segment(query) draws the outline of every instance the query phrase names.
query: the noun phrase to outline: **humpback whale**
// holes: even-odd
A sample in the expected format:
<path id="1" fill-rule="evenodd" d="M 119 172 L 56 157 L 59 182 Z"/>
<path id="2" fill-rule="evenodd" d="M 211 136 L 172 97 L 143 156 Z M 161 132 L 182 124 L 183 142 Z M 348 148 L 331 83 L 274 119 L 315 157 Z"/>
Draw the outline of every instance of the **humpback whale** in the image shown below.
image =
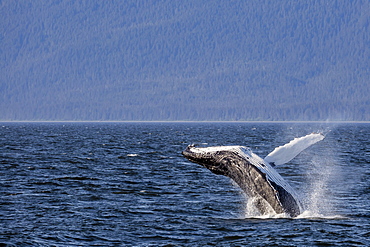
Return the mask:
<path id="1" fill-rule="evenodd" d="M 324 139 L 324 135 L 313 133 L 302 137 L 297 138 L 286 144 L 276 148 L 268 155 L 263 159 L 251 151 L 251 149 L 245 146 L 225 146 L 199 147 L 193 144 L 188 146 L 182 153 L 187 160 L 201 165 L 218 175 L 223 175 L 228 177 L 235 181 L 248 197 L 253 199 L 253 204 L 262 215 L 269 214 L 278 214 L 285 213 L 291 217 L 297 217 L 302 211 L 302 207 L 297 194 L 294 190 L 280 175 L 273 167 L 279 165 L 289 162 L 302 151 L 313 144 Z"/>

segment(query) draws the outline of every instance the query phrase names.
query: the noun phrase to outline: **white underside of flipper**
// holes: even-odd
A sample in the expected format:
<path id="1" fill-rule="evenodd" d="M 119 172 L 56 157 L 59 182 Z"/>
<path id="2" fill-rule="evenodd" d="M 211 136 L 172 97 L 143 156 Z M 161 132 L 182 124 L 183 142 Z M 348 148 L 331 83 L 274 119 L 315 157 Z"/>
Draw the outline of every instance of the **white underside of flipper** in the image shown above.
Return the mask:
<path id="1" fill-rule="evenodd" d="M 276 148 L 269 154 L 264 158 L 264 161 L 269 164 L 278 165 L 284 164 L 288 162 L 298 155 L 301 152 L 310 146 L 324 139 L 326 137 L 322 134 L 313 133 L 299 138 L 296 138 L 288 143 L 282 146 L 280 146 Z"/>

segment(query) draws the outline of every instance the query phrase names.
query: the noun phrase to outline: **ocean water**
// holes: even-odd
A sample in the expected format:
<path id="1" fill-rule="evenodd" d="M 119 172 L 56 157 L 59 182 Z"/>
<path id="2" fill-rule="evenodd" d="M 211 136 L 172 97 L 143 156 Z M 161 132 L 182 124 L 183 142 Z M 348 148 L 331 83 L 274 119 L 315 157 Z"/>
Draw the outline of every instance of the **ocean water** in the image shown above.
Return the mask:
<path id="1" fill-rule="evenodd" d="M 323 246 L 367 246 L 370 240 L 370 124 L 290 123 L 0 123 L 0 246 Z M 251 210 L 247 199 L 239 189 L 229 178 L 213 174 L 206 169 L 183 158 L 181 152 L 190 143 L 205 143 L 212 145 L 247 145 L 257 154 L 264 157 L 276 147 L 285 144 L 295 137 L 299 137 L 314 132 L 326 133 L 326 138 L 303 152 L 292 161 L 275 169 L 298 191 L 306 210 L 295 219 L 280 215 L 259 216 Z"/>

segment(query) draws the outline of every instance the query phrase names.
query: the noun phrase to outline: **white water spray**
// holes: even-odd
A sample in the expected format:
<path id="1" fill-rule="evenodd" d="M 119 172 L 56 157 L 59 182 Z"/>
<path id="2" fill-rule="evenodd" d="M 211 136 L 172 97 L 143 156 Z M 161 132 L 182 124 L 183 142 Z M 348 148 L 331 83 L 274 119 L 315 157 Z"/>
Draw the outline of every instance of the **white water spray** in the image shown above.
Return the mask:
<path id="1" fill-rule="evenodd" d="M 243 212 L 243 217 L 246 218 L 256 218 L 260 219 L 279 218 L 290 218 L 290 216 L 288 214 L 284 213 L 280 214 L 276 214 L 272 207 L 268 205 L 266 205 L 266 212 L 268 212 L 268 213 L 261 215 L 261 214 L 257 208 L 255 207 L 256 199 L 257 198 L 245 198 L 245 206 Z"/>
<path id="2" fill-rule="evenodd" d="M 306 173 L 302 175 L 306 177 L 306 189 L 301 190 L 299 194 L 302 194 L 303 212 L 296 218 L 341 218 L 344 216 L 336 215 L 335 207 L 333 203 L 334 197 L 331 191 L 333 188 L 329 186 L 336 180 L 341 178 L 341 177 L 337 164 L 330 146 L 326 145 L 320 152 L 321 156 L 313 156 L 309 166 L 307 168 Z M 253 198 L 245 198 L 246 201 L 243 213 L 246 218 L 286 218 L 290 216 L 284 214 L 274 214 L 260 215 L 258 211 L 254 206 L 254 202 Z M 306 145 L 309 146 L 309 140 L 305 140 L 301 138 L 302 145 L 308 144 Z M 292 142 L 287 144 L 283 147 L 279 147 L 278 150 L 290 145 L 294 140 Z M 288 157 L 289 161 L 292 158 Z M 328 130 L 324 131 L 328 133 Z M 275 150 L 272 154 L 274 154 Z"/>
<path id="3" fill-rule="evenodd" d="M 336 163 L 333 157 L 335 157 L 326 151 L 326 155 L 323 157 L 318 157 L 316 156 L 312 159 L 310 167 L 307 171 L 308 188 L 305 196 L 306 200 L 303 201 L 305 207 L 305 211 L 299 217 L 309 218 L 310 217 L 325 217 L 323 218 L 332 217 L 335 215 L 335 207 L 333 204 L 333 194 L 330 190 L 334 189 L 330 187 L 334 180 L 341 179 L 340 173 L 337 168 Z"/>

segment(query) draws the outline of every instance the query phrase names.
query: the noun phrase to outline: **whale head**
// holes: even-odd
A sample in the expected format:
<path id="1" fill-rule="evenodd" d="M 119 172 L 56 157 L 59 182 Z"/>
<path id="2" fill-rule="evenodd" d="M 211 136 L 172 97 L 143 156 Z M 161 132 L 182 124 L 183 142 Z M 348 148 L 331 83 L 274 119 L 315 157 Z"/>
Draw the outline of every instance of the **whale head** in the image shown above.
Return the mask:
<path id="1" fill-rule="evenodd" d="M 199 164 L 210 170 L 212 172 L 219 175 L 224 175 L 228 176 L 230 172 L 230 168 L 234 167 L 233 165 L 239 160 L 247 160 L 252 157 L 251 151 L 248 147 L 242 146 L 224 146 L 202 147 L 198 147 L 194 145 L 190 145 L 181 153 L 190 161 Z"/>

